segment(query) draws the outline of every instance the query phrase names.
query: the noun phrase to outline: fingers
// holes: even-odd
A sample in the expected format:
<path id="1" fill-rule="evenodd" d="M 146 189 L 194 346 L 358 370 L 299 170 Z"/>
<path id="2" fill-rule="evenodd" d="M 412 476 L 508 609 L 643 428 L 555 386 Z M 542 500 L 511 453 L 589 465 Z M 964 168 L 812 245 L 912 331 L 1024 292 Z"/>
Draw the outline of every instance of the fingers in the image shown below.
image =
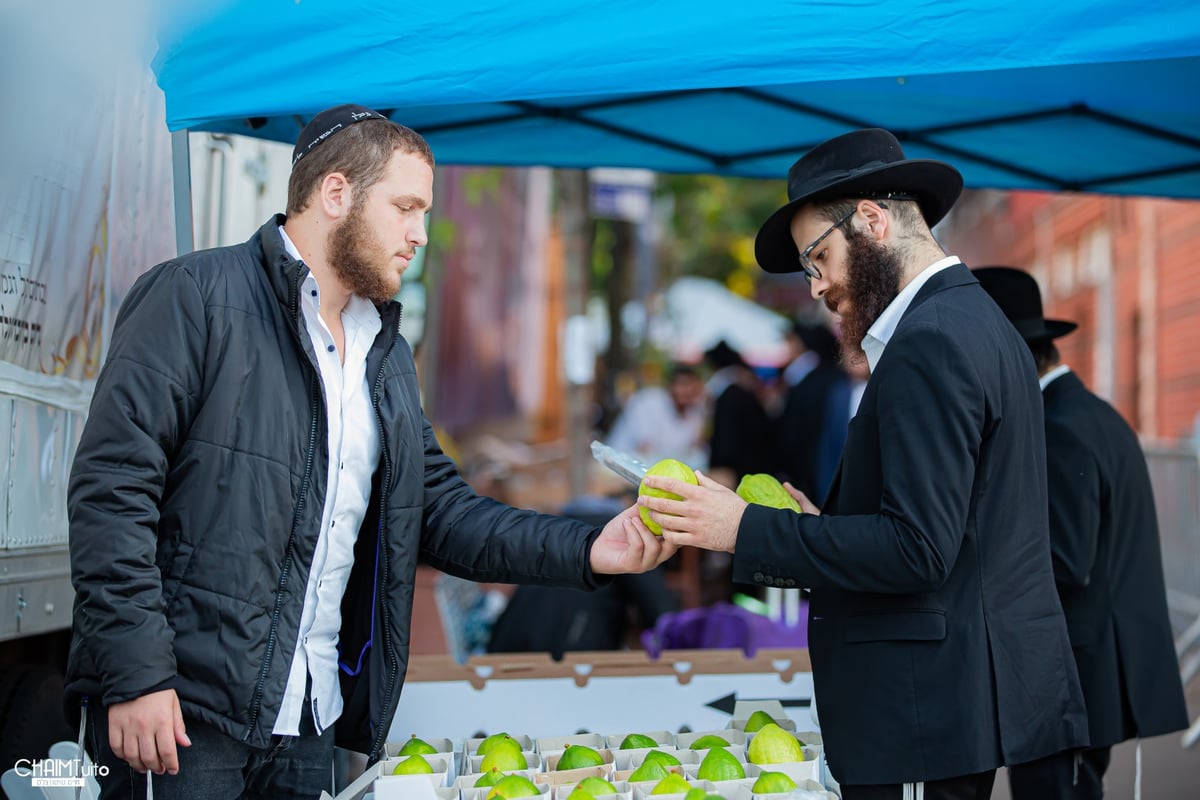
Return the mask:
<path id="1" fill-rule="evenodd" d="M 173 690 L 163 690 L 130 701 L 114 704 L 109 708 L 108 723 L 109 743 L 114 755 L 128 762 L 135 771 L 162 774 L 165 770 L 177 775 L 179 766 L 176 743 L 191 745 L 185 729 L 177 696 Z"/>
<path id="2" fill-rule="evenodd" d="M 176 695 L 174 706 L 174 738 L 176 743 L 181 746 L 187 747 L 191 746 L 190 738 L 187 735 L 186 730 L 177 696 Z"/>
<path id="3" fill-rule="evenodd" d="M 697 470 L 695 473 L 698 479 L 699 485 L 704 488 L 725 491 L 731 491 L 728 486 L 713 479 L 707 475 Z"/>
<path id="4" fill-rule="evenodd" d="M 821 513 L 819 508 L 801 491 L 797 489 L 788 482 L 784 482 L 783 486 L 788 493 L 797 501 L 804 513 L 814 514 L 818 515 Z"/>
<path id="5" fill-rule="evenodd" d="M 681 516 L 687 507 L 686 501 L 642 495 L 638 500 L 638 504 L 658 513 L 654 518 L 655 522 L 662 524 L 661 515 L 668 514 L 674 516 Z"/>
<path id="6" fill-rule="evenodd" d="M 158 756 L 162 771 L 175 775 L 179 775 L 179 751 L 175 749 L 175 730 L 173 726 L 169 728 L 160 728 L 154 738 L 154 742 L 158 749 Z"/>
<path id="7" fill-rule="evenodd" d="M 109 744 L 110 749 L 117 758 L 129 762 L 131 756 L 125 752 L 124 730 L 114 724 L 110 715 L 108 728 Z"/>
<path id="8" fill-rule="evenodd" d="M 143 740 L 147 747 L 147 751 L 143 751 L 143 760 L 149 769 L 159 775 L 169 770 L 172 774 L 178 773 L 178 761 L 175 747 L 173 726 L 158 727 L 152 735 Z"/>
<path id="9" fill-rule="evenodd" d="M 680 480 L 658 476 L 648 476 L 642 480 L 645 486 L 675 494 L 687 499 L 695 499 L 702 496 L 702 490 L 699 486 Z"/>
<path id="10" fill-rule="evenodd" d="M 626 518 L 622 520 L 622 527 L 625 534 L 629 553 L 634 560 L 640 564 L 644 562 L 646 547 L 646 542 L 641 532 L 631 519 Z"/>

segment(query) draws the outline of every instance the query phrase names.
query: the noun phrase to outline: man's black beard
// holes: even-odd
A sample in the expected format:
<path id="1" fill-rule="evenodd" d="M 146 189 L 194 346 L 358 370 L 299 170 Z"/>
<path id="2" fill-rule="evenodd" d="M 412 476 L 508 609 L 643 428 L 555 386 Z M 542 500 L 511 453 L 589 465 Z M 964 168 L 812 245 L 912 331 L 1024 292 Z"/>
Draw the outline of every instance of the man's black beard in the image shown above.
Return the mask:
<path id="1" fill-rule="evenodd" d="M 328 244 L 328 257 L 331 268 L 341 283 L 353 294 L 378 303 L 389 301 L 396 293 L 394 286 L 386 279 L 383 267 L 373 262 L 372 258 L 378 259 L 383 249 L 365 221 L 360 203 L 355 201 L 345 220 L 331 232 Z"/>
<path id="2" fill-rule="evenodd" d="M 864 233 L 851 228 L 847 232 L 848 253 L 846 289 L 849 308 L 841 317 L 842 347 L 843 358 L 849 363 L 861 363 L 866 357 L 861 344 L 868 330 L 899 293 L 902 268 L 899 255 L 895 250 L 873 240 Z"/>

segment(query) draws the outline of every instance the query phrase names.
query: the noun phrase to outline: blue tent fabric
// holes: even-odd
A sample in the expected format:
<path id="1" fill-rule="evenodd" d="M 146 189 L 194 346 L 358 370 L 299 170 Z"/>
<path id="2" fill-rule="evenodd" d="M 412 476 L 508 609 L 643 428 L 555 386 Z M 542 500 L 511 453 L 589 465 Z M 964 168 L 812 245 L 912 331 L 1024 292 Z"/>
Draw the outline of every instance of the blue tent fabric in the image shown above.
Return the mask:
<path id="1" fill-rule="evenodd" d="M 169 128 L 246 134 L 291 143 L 312 113 L 338 102 L 372 105 L 426 135 L 441 163 L 576 167 L 613 166 L 779 178 L 798 155 L 819 141 L 852 128 L 877 125 L 897 132 L 910 156 L 948 159 L 963 171 L 968 186 L 1086 191 L 1200 197 L 1200 2 L 1173 0 L 1140 4 L 1122 0 L 1010 0 L 1004 4 L 978 0 L 735 0 L 613 0 L 601 4 L 576 0 L 526 0 L 403 4 L 381 0 L 168 0 L 160 6 L 159 51 L 154 67 L 166 97 Z"/>

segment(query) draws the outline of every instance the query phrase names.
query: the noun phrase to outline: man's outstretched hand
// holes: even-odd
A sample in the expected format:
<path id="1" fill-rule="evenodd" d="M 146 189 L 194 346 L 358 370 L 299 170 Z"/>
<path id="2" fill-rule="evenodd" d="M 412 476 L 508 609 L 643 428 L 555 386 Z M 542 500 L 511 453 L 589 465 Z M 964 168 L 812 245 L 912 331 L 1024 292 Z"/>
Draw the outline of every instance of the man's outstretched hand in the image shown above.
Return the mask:
<path id="1" fill-rule="evenodd" d="M 593 574 L 608 574 L 642 573 L 654 568 L 675 554 L 676 547 L 651 533 L 639 516 L 638 507 L 634 505 L 626 509 L 607 524 L 600 535 L 593 543 L 589 557 Z"/>

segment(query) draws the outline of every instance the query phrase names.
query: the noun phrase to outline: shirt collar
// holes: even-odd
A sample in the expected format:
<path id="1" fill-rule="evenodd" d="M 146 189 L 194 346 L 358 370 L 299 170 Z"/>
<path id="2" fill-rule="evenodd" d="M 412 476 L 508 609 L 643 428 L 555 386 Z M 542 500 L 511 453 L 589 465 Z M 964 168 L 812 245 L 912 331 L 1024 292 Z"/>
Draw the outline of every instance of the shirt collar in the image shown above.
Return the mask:
<path id="1" fill-rule="evenodd" d="M 297 247 L 287 234 L 285 229 L 281 224 L 278 229 L 282 238 L 286 251 L 296 260 L 304 263 L 304 259 L 299 252 Z"/>
<path id="2" fill-rule="evenodd" d="M 368 328 L 379 324 L 381 319 L 379 312 L 375 305 L 364 298 L 352 294 L 343 312 L 360 325 Z M 278 227 L 286 250 L 292 257 L 301 263 L 305 263 L 294 242 L 290 238 L 282 225 Z M 320 288 L 312 273 L 310 268 L 303 282 L 302 287 L 309 292 L 316 291 L 315 299 L 319 301 Z M 319 310 L 319 302 L 313 303 Z"/>
<path id="3" fill-rule="evenodd" d="M 1040 389 L 1044 392 L 1048 385 L 1058 378 L 1070 372 L 1069 366 L 1065 364 L 1059 364 L 1039 378 Z"/>
<path id="4" fill-rule="evenodd" d="M 948 267 L 962 263 L 958 256 L 948 256 L 935 262 L 927 267 L 910 281 L 884 310 L 868 330 L 862 342 L 862 348 L 867 357 L 870 370 L 874 371 L 886 346 L 895 332 L 900 320 L 921 288 L 937 273 Z"/>

